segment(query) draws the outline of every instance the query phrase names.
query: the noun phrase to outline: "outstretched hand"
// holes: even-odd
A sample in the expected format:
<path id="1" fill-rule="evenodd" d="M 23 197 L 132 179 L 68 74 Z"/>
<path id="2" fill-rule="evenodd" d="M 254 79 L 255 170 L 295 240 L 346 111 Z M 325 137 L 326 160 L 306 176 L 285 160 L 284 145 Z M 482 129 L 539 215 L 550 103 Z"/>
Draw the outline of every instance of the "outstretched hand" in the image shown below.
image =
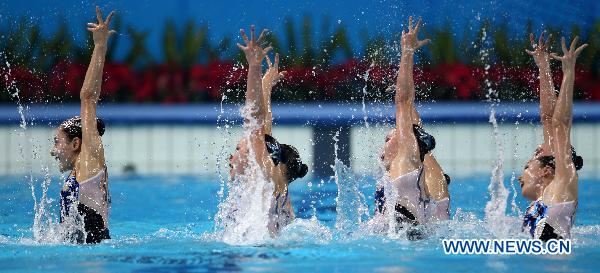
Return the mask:
<path id="1" fill-rule="evenodd" d="M 549 66 L 549 52 L 551 44 L 553 40 L 552 34 L 548 35 L 547 39 L 544 42 L 544 37 L 545 31 L 543 31 L 539 37 L 537 45 L 535 42 L 535 38 L 533 33 L 530 34 L 530 42 L 533 50 L 524 49 L 526 52 L 533 57 L 536 64 L 540 68 Z"/>
<path id="2" fill-rule="evenodd" d="M 265 56 L 267 62 L 268 68 L 265 73 L 262 80 L 264 86 L 268 87 L 272 87 L 276 85 L 285 75 L 286 71 L 283 71 L 279 72 L 279 62 L 280 58 L 278 53 L 276 53 L 274 63 L 272 63 L 268 55 Z"/>
<path id="3" fill-rule="evenodd" d="M 240 33 L 246 45 L 244 46 L 238 43 L 237 42 L 237 46 L 244 52 L 249 65 L 256 66 L 260 66 L 262 61 L 270 50 L 273 48 L 269 46 L 269 47 L 263 49 L 261 45 L 264 42 L 265 36 L 268 30 L 266 29 L 263 30 L 257 40 L 255 34 L 255 29 L 254 25 L 251 25 L 251 39 L 248 38 L 244 30 L 240 28 Z"/>
<path id="4" fill-rule="evenodd" d="M 408 32 L 402 31 L 402 35 L 401 39 L 402 45 L 402 52 L 413 52 L 430 42 L 430 39 L 418 40 L 418 33 L 420 29 L 421 23 L 421 19 L 420 17 L 413 29 L 412 15 L 409 18 Z"/>
<path id="5" fill-rule="evenodd" d="M 117 32 L 113 30 L 109 30 L 109 25 L 112 18 L 114 14 L 114 10 L 107 16 L 105 22 L 103 19 L 102 13 L 99 7 L 96 5 L 96 12 L 98 23 L 87 23 L 88 29 L 93 35 L 93 40 L 95 45 L 102 45 L 107 43 L 108 37 Z"/>
<path id="6" fill-rule="evenodd" d="M 571 44 L 569 49 L 567 49 L 564 36 L 563 38 L 562 36 L 561 43 L 563 54 L 563 56 L 559 56 L 555 53 L 551 53 L 550 56 L 554 59 L 558 60 L 562 62 L 562 68 L 563 72 L 573 72 L 575 67 L 576 59 L 584 48 L 585 48 L 589 45 L 584 44 L 576 48 L 577 43 L 580 37 L 576 36 L 573 40 Z"/>

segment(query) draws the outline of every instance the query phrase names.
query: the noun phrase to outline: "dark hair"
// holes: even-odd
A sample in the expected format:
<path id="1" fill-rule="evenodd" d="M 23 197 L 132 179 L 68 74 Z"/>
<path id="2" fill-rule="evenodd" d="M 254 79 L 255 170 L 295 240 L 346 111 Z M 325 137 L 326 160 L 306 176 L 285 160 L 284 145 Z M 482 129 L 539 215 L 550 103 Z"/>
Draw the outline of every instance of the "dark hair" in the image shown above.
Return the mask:
<path id="1" fill-rule="evenodd" d="M 413 124 L 413 131 L 419 148 L 420 158 L 423 163 L 424 159 L 424 156 L 435 148 L 436 144 L 435 138 L 430 134 L 425 131 L 421 126 L 417 124 Z"/>
<path id="2" fill-rule="evenodd" d="M 75 116 L 66 120 L 61 123 L 60 127 L 67 136 L 70 141 L 77 137 L 82 139 L 82 130 L 81 119 L 79 116 Z M 105 129 L 105 125 L 102 119 L 96 117 L 97 125 L 97 129 L 100 136 L 104 135 Z"/>
<path id="3" fill-rule="evenodd" d="M 299 153 L 296 148 L 290 145 L 285 144 L 281 144 L 281 149 L 282 161 L 286 166 L 286 171 L 288 178 L 289 182 L 290 182 L 298 178 L 302 178 L 307 174 L 308 170 L 308 166 L 302 162 Z"/>
<path id="4" fill-rule="evenodd" d="M 451 182 L 451 178 L 448 174 L 444 173 L 443 175 L 444 175 L 445 180 L 448 186 Z"/>
<path id="5" fill-rule="evenodd" d="M 548 155 L 546 156 L 541 156 L 537 158 L 541 165 L 544 166 L 549 166 L 555 169 L 555 157 L 552 155 Z M 580 170 L 583 166 L 583 159 L 581 156 L 577 155 L 575 149 L 571 145 L 572 159 L 572 160 L 576 169 L 576 170 Z"/>

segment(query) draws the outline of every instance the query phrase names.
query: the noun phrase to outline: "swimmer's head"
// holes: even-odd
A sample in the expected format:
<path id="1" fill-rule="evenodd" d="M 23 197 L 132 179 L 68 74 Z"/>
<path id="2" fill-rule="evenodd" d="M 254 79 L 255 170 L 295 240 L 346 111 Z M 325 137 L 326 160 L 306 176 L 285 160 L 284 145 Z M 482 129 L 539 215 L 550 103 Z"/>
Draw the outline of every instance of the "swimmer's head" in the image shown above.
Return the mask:
<path id="1" fill-rule="evenodd" d="M 270 135 L 266 134 L 265 137 L 266 148 L 270 155 L 273 162 L 276 166 L 280 166 L 288 179 L 288 183 L 290 183 L 296 179 L 304 177 L 308 171 L 308 166 L 302 162 L 299 153 L 296 148 L 290 145 L 285 144 L 281 144 L 274 138 Z"/>
<path id="2" fill-rule="evenodd" d="M 535 157 L 546 154 L 550 154 L 551 148 L 547 143 L 543 143 L 539 145 L 534 152 L 533 156 Z"/>
<path id="3" fill-rule="evenodd" d="M 236 173 L 243 173 L 244 169 L 247 164 L 247 160 L 248 148 L 246 144 L 247 141 L 246 138 L 242 138 L 242 139 L 238 144 L 235 150 L 229 157 L 230 179 L 232 181 Z"/>
<path id="4" fill-rule="evenodd" d="M 295 180 L 303 177 L 307 174 L 308 170 L 308 166 L 302 162 L 299 153 L 296 148 L 290 145 L 285 144 L 281 144 L 282 156 L 282 162 L 286 170 L 286 175 L 288 179 L 288 184 Z"/>
<path id="5" fill-rule="evenodd" d="M 392 162 L 398 152 L 398 147 L 399 143 L 396 139 L 396 129 L 394 128 L 389 131 L 386 135 L 384 147 L 382 152 L 380 156 L 383 165 L 388 172 Z M 413 133 L 415 137 L 417 144 L 419 148 L 420 156 L 421 161 L 423 161 L 425 155 L 435 148 L 436 143 L 435 138 L 431 135 L 424 131 L 422 127 L 416 124 L 413 124 Z"/>
<path id="6" fill-rule="evenodd" d="M 555 172 L 555 158 L 549 151 L 548 147 L 541 145 L 536 151 L 533 156 L 526 164 L 523 174 L 518 179 L 522 189 L 522 195 L 529 200 L 537 200 L 542 194 L 545 188 L 551 183 L 554 178 Z M 576 170 L 580 170 L 583 165 L 583 161 L 582 157 L 577 155 L 573 147 L 571 147 L 573 164 Z"/>
<path id="7" fill-rule="evenodd" d="M 279 167 L 286 176 L 289 183 L 296 179 L 304 177 L 308 171 L 308 166 L 303 163 L 297 150 L 297 149 L 290 145 L 278 143 L 271 135 L 265 135 L 266 148 L 276 166 Z M 244 137 L 237 146 L 235 152 L 231 154 L 229 158 L 230 176 L 230 180 L 234 180 L 235 174 L 243 173 L 248 164 L 247 160 L 248 150 L 247 140 Z"/>
<path id="8" fill-rule="evenodd" d="M 424 156 L 435 148 L 436 144 L 435 138 L 430 134 L 425 131 L 421 126 L 417 124 L 413 124 L 413 131 L 419 148 L 420 156 L 421 161 L 424 161 Z"/>
<path id="9" fill-rule="evenodd" d="M 64 121 L 58 128 L 55 133 L 54 140 L 54 145 L 50 152 L 53 157 L 58 161 L 60 171 L 62 172 L 73 169 L 73 166 L 81 149 L 82 137 L 81 119 L 78 115 L 74 117 Z M 104 123 L 101 119 L 97 118 L 97 127 L 98 133 L 101 137 L 105 131 L 105 127 Z"/>

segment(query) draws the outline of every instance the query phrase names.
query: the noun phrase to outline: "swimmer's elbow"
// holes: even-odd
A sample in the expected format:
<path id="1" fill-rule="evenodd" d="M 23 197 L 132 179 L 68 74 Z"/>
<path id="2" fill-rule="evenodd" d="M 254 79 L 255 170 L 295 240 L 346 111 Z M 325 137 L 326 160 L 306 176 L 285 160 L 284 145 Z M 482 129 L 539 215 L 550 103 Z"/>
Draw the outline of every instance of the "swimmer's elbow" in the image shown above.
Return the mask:
<path id="1" fill-rule="evenodd" d="M 552 121 L 551 123 L 553 128 L 563 128 L 569 126 L 570 122 L 571 122 L 570 118 L 565 115 L 557 117 L 555 116 L 552 117 Z"/>
<path id="2" fill-rule="evenodd" d="M 398 104 L 404 104 L 409 103 L 411 102 L 411 98 L 408 93 L 409 92 L 406 92 L 401 89 L 399 90 L 398 90 L 396 95 L 395 98 L 395 102 Z"/>
<path id="3" fill-rule="evenodd" d="M 550 113 L 546 114 L 542 114 L 540 115 L 540 119 L 542 123 L 542 124 L 547 125 L 551 125 L 553 121 L 553 115 Z"/>

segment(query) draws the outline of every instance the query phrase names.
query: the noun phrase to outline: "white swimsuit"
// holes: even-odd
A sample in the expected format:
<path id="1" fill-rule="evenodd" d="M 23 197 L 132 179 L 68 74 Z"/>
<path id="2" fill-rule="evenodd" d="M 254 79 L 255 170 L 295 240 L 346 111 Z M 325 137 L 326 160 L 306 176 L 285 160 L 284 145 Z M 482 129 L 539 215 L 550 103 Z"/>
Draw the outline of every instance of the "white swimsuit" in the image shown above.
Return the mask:
<path id="1" fill-rule="evenodd" d="M 79 183 L 79 202 L 82 204 L 91 208 L 101 215 L 103 219 L 105 227 L 108 228 L 108 223 L 110 207 L 110 200 L 106 186 L 107 174 L 106 169 L 102 169 L 99 173 L 92 177 L 86 180 Z"/>
<path id="2" fill-rule="evenodd" d="M 429 199 L 429 201 L 425 203 L 425 209 L 427 217 L 427 222 L 429 223 L 444 220 L 449 220 L 449 198 L 447 197 L 440 200 Z"/>
<path id="3" fill-rule="evenodd" d="M 546 223 L 553 227 L 556 234 L 564 238 L 570 238 L 570 232 L 574 222 L 575 214 L 577 205 L 575 201 L 571 201 L 550 205 L 548 205 L 548 210 L 546 219 Z"/>
<path id="4" fill-rule="evenodd" d="M 414 216 L 414 220 L 421 224 L 449 219 L 449 198 L 445 198 L 437 201 L 432 199 L 427 196 L 424 190 L 424 183 L 421 178 L 423 171 L 423 166 L 399 177 L 392 181 L 393 188 L 397 193 L 398 199 L 397 203 L 405 208 Z"/>

